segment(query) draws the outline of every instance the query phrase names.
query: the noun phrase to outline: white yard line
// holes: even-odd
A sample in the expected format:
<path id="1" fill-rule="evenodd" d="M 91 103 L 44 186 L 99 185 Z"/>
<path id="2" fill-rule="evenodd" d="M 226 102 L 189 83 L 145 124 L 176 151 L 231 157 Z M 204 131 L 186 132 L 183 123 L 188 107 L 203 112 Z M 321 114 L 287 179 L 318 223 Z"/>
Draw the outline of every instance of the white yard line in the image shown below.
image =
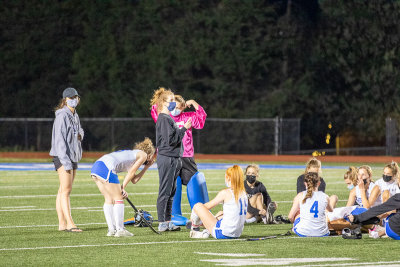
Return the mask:
<path id="1" fill-rule="evenodd" d="M 22 225 L 18 226 L 12 225 L 14 226 L 0 226 L 0 229 L 4 229 L 21 228 L 32 228 L 49 227 L 58 227 L 58 225 Z M 93 223 L 77 224 L 77 226 L 94 225 L 106 225 L 106 222 L 102 222 L 104 223 Z"/>
<path id="2" fill-rule="evenodd" d="M 58 246 L 36 247 L 32 247 L 10 248 L 0 248 L 0 251 L 11 251 L 32 250 L 54 249 L 74 248 L 93 247 L 121 246 L 146 245 L 168 244 L 194 243 L 215 242 L 223 242 L 242 241 L 242 239 L 227 239 L 223 240 L 211 239 L 209 240 L 190 240 L 186 241 L 182 240 L 176 241 L 152 242 L 127 243 L 119 244 L 88 244 L 65 246 Z"/>

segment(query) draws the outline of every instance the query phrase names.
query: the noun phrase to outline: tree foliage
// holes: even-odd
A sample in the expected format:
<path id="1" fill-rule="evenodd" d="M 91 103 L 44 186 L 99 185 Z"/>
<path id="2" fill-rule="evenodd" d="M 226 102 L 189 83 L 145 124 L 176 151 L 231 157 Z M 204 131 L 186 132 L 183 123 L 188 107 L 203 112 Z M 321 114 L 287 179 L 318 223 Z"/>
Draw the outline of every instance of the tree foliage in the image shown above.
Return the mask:
<path id="1" fill-rule="evenodd" d="M 1 29 L 0 55 L 1 65 L 0 117 L 53 117 L 52 108 L 56 105 L 65 86 L 75 86 L 83 97 L 79 112 L 82 117 L 149 117 L 149 101 L 154 90 L 161 86 L 169 87 L 186 98 L 197 99 L 211 117 L 302 117 L 302 147 L 321 147 L 324 142 L 328 123 L 332 122 L 336 134 L 350 134 L 365 143 L 376 144 L 382 142 L 384 135 L 384 118 L 398 113 L 400 77 L 399 73 L 400 1 L 317 0 L 303 1 L 299 0 L 241 1 L 237 0 L 171 1 L 45 1 L 33 0 L 28 2 L 20 1 L 3 2 L 0 13 Z"/>

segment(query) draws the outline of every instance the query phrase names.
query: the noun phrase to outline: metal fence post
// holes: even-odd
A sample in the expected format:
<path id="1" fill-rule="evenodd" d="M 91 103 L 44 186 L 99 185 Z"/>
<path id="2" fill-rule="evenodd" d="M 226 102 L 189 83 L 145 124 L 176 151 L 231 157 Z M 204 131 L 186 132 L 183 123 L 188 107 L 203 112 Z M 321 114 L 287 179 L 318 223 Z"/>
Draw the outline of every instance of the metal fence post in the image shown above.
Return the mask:
<path id="1" fill-rule="evenodd" d="M 28 122 L 27 118 L 25 118 L 24 123 L 24 132 L 25 150 L 28 150 Z"/>
<path id="2" fill-rule="evenodd" d="M 111 121 L 111 144 L 110 151 L 114 150 L 113 149 L 114 143 L 114 119 L 112 116 Z"/>
<path id="3" fill-rule="evenodd" d="M 275 128 L 274 141 L 275 141 L 274 143 L 275 155 L 278 155 L 279 153 L 279 117 L 277 117 L 279 116 L 275 117 Z"/>

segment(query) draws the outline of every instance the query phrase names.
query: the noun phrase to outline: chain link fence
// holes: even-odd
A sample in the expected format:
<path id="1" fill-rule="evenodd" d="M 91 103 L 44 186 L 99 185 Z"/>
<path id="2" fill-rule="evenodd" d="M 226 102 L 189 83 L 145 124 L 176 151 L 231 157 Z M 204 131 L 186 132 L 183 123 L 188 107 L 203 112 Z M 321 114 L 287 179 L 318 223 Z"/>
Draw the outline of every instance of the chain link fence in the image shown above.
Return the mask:
<path id="1" fill-rule="evenodd" d="M 193 134 L 195 153 L 214 154 L 283 154 L 287 151 L 300 151 L 300 119 L 269 118 L 239 119 L 207 118 L 204 128 L 200 130 L 193 129 Z M 85 132 L 85 136 L 82 144 L 84 151 L 111 151 L 119 149 L 131 148 L 133 144 L 148 137 L 155 142 L 155 124 L 151 118 L 81 118 L 81 125 Z M 49 151 L 51 146 L 51 138 L 53 118 L 0 118 L 0 150 L 5 151 Z"/>

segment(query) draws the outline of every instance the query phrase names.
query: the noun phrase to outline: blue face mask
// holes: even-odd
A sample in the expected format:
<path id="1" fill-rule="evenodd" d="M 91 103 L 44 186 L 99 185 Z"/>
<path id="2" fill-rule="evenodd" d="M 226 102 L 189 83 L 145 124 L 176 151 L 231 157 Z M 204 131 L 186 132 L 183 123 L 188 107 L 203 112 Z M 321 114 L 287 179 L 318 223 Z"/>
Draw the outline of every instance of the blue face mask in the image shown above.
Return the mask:
<path id="1" fill-rule="evenodd" d="M 350 190 L 351 190 L 355 187 L 354 186 L 353 184 L 349 185 L 346 187 Z"/>
<path id="2" fill-rule="evenodd" d="M 179 109 L 175 108 L 172 112 L 171 110 L 171 115 L 173 116 L 177 116 L 181 114 L 181 111 Z"/>
<path id="3" fill-rule="evenodd" d="M 174 110 L 176 106 L 176 102 L 170 102 L 168 107 L 167 107 L 170 112 Z"/>

